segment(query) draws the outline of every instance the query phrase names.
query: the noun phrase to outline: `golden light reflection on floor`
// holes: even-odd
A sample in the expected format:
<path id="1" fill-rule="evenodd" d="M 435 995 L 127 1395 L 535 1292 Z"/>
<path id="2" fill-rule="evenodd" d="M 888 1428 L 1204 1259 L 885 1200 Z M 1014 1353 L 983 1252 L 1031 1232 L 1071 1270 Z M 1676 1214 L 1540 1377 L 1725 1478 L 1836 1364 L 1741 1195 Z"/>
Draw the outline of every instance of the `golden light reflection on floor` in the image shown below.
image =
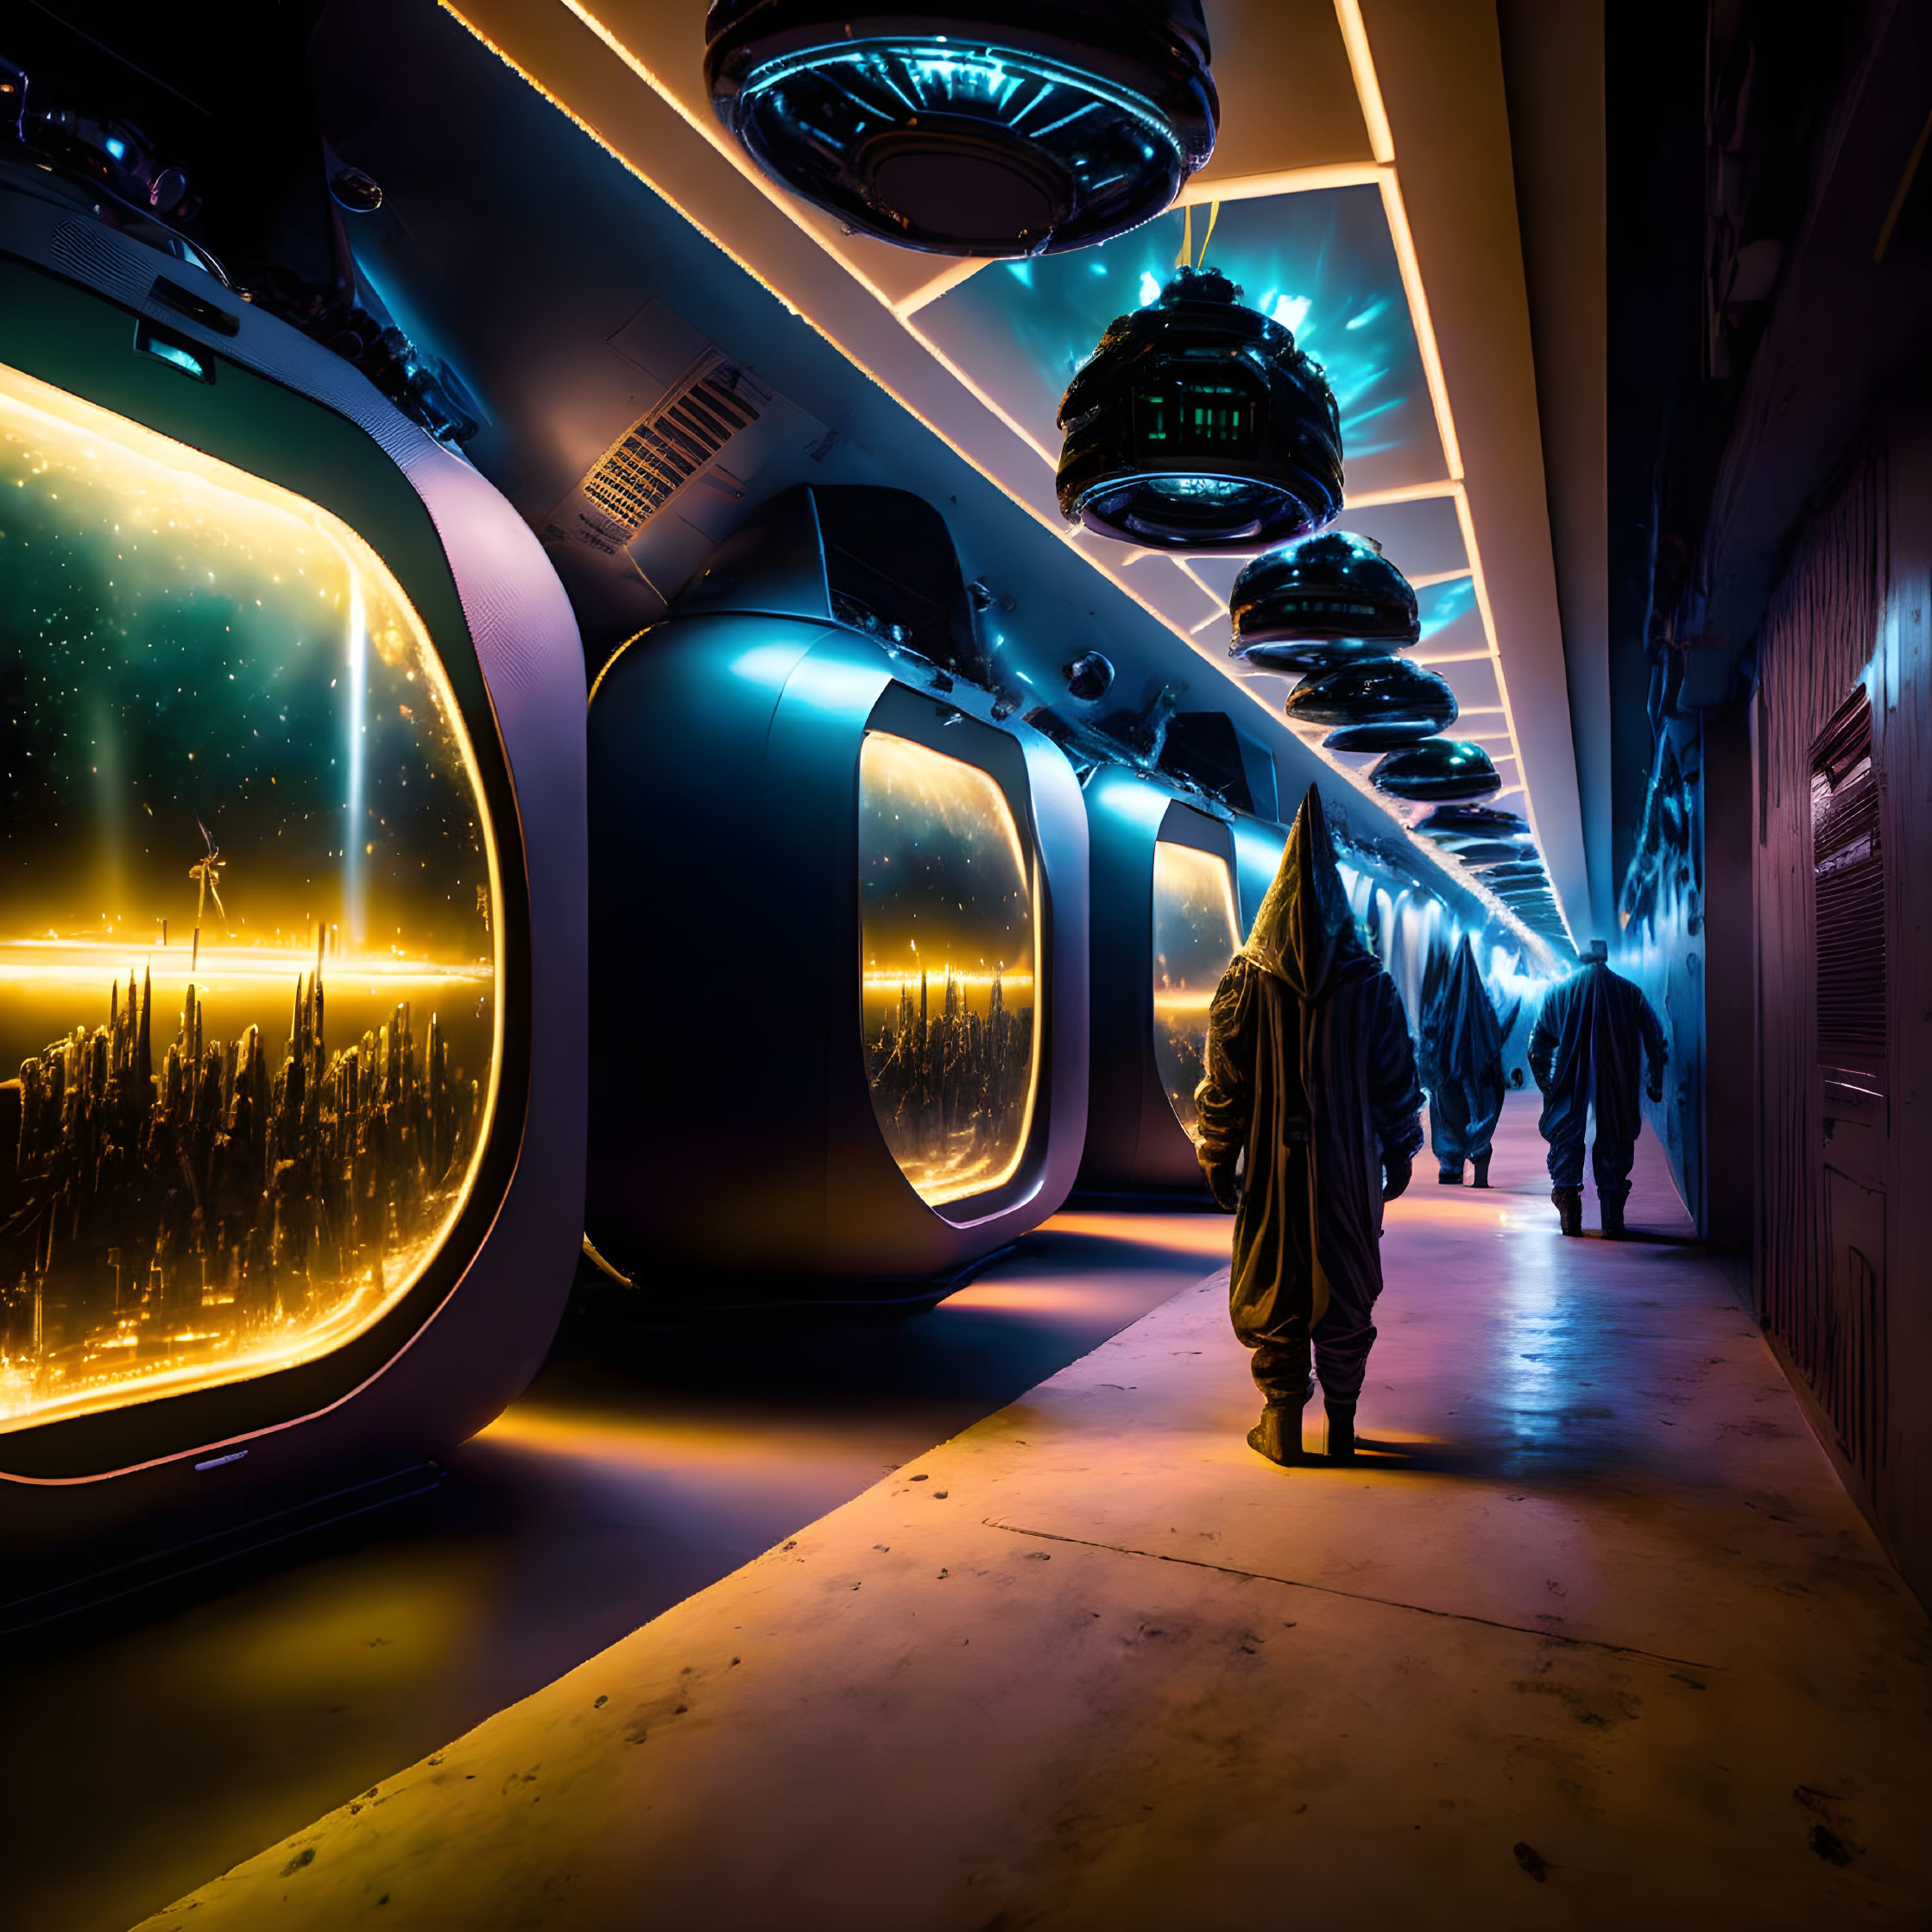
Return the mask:
<path id="1" fill-rule="evenodd" d="M 770 1466 L 776 1440 L 786 1456 L 849 1458 L 854 1452 L 854 1430 L 848 1421 L 821 1424 L 763 1420 L 756 1430 L 746 1428 L 736 1417 L 702 1422 L 677 1417 L 609 1411 L 552 1411 L 519 1406 L 496 1419 L 471 1440 L 481 1444 L 544 1456 L 589 1461 L 639 1470 L 736 1472 Z"/>
<path id="2" fill-rule="evenodd" d="M 942 1305 L 946 1311 L 1051 1317 L 1075 1317 L 1093 1313 L 1098 1298 L 1113 1285 L 1103 1270 L 1085 1271 L 1078 1281 L 1020 1280 L 973 1284 L 950 1296 Z M 1119 1284 L 1121 1288 L 1130 1290 L 1140 1278 L 1139 1272 Z"/>
<path id="3" fill-rule="evenodd" d="M 1231 1253 L 1233 1216 L 1203 1212 L 1166 1215 L 1076 1210 L 1060 1212 L 1044 1224 L 1044 1230 L 1223 1260 Z"/>

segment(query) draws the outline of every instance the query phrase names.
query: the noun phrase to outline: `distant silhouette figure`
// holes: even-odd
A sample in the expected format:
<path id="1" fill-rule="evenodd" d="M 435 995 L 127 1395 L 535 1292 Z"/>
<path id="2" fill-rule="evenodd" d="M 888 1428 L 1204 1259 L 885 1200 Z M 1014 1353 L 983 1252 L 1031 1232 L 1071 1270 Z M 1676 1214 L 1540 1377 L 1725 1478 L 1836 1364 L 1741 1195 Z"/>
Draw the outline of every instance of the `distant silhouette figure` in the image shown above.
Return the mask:
<path id="1" fill-rule="evenodd" d="M 1595 1109 L 1592 1161 L 1606 1236 L 1619 1240 L 1626 1234 L 1625 1208 L 1641 1117 L 1638 1098 L 1639 1052 L 1649 1064 L 1647 1090 L 1653 1102 L 1660 1101 L 1668 1053 L 1660 1023 L 1640 989 L 1607 967 L 1605 942 L 1592 941 L 1582 966 L 1546 996 L 1528 1046 L 1531 1069 L 1544 1097 L 1539 1127 L 1549 1145 L 1548 1166 L 1563 1234 L 1582 1234 L 1582 1180 L 1587 1115 Z"/>
<path id="2" fill-rule="evenodd" d="M 1422 1135 L 1412 1051 L 1400 995 L 1362 942 L 1343 890 L 1319 793 L 1311 786 L 1297 814 L 1279 869 L 1245 945 L 1222 977 L 1211 1006 L 1205 1077 L 1198 1088 L 1199 1158 L 1217 1203 L 1236 1214 L 1230 1285 L 1230 1315 L 1266 1405 L 1247 1441 L 1262 1455 L 1282 1464 L 1300 1460 L 1301 1415 L 1319 1372 L 1328 1417 L 1329 1455 L 1354 1456 L 1355 1413 L 1374 1330 L 1372 1309 L 1383 1285 L 1379 1247 L 1383 1203 L 1404 1191 Z"/>
<path id="3" fill-rule="evenodd" d="M 1429 1096 L 1430 1137 L 1443 1184 L 1461 1184 L 1464 1160 L 1474 1164 L 1474 1186 L 1487 1189 L 1493 1136 L 1506 1091 L 1501 1046 L 1507 1029 L 1493 1010 L 1467 934 L 1462 936 L 1424 1017 L 1420 1039 L 1419 1073 Z"/>

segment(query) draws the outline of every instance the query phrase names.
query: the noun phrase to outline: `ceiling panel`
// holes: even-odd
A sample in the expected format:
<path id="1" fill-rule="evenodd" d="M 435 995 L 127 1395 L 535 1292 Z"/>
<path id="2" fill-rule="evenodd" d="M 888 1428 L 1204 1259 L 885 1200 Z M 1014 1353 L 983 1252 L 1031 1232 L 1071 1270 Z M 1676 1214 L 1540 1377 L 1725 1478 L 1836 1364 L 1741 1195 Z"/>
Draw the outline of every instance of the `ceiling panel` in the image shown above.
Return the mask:
<path id="1" fill-rule="evenodd" d="M 1148 558 L 1125 579 L 1133 594 L 1181 630 L 1190 633 L 1203 620 L 1220 617 L 1221 610 L 1215 599 L 1170 559 L 1156 556 Z M 1217 651 L 1226 641 L 1218 627 L 1201 635 L 1209 649 Z"/>
<path id="2" fill-rule="evenodd" d="M 1203 186 L 1226 180 L 1324 165 L 1370 162 L 1373 157 L 1333 0 L 1205 0 L 1222 117 L 1215 152 L 1196 181 Z"/>
<path id="3" fill-rule="evenodd" d="M 1486 730 L 1507 729 L 1494 660 L 1486 657 L 1432 667 L 1449 683 L 1465 714 L 1473 714 L 1470 722 Z M 1460 723 L 1451 735 L 1463 735 Z"/>
<path id="4" fill-rule="evenodd" d="M 1344 528 L 1380 542 L 1390 559 L 1411 578 L 1468 569 L 1469 562 L 1454 496 L 1445 495 L 1397 502 L 1357 506 L 1347 503 L 1338 523 Z"/>
<path id="5" fill-rule="evenodd" d="M 1224 202 L 1208 237 L 1209 211 L 1173 212 L 1108 243 L 1071 253 L 989 266 L 919 311 L 913 325 L 1054 461 L 1061 446 L 1056 416 L 1067 383 L 1114 319 L 1156 299 L 1190 232 L 1194 250 L 1237 282 L 1247 301 L 1288 324 L 1298 344 L 1324 367 L 1341 414 L 1348 484 L 1360 491 L 1392 488 L 1444 477 L 1446 464 L 1380 191 L 1369 185 Z"/>

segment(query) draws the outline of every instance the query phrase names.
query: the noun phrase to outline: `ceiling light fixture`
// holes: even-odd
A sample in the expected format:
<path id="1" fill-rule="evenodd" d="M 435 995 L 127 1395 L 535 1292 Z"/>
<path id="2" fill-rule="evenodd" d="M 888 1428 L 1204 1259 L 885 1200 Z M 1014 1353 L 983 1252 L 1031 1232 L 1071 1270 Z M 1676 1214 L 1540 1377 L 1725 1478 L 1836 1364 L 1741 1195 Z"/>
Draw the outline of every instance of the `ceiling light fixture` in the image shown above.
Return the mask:
<path id="1" fill-rule="evenodd" d="M 1253 671 L 1319 673 L 1356 664 L 1382 660 L 1420 641 L 1420 619 L 1416 593 L 1374 540 L 1342 531 L 1328 531 L 1257 557 L 1238 576 L 1229 601 L 1233 635 L 1229 654 Z"/>
<path id="2" fill-rule="evenodd" d="M 1500 838 L 1529 834 L 1528 823 L 1514 813 L 1481 805 L 1449 803 L 1438 806 L 1417 823 L 1413 829 L 1421 835 L 1440 840 L 1475 837 Z"/>
<path id="3" fill-rule="evenodd" d="M 705 77 L 715 113 L 762 171 L 859 232 L 915 249 L 969 257 L 1021 257 L 1091 244 L 1135 227 L 1164 211 L 1213 151 L 1219 112 L 1200 0 L 960 0 L 932 9 L 841 4 L 836 0 L 713 0 L 706 22 Z"/>
<path id="4" fill-rule="evenodd" d="M 1342 502 L 1342 450 L 1336 403 L 1325 376 L 1281 324 L 1241 303 L 1237 287 L 1215 270 L 1182 268 L 1153 303 L 1115 319 L 1069 385 L 1058 419 L 1065 437 L 1058 474 L 1058 504 L 1069 522 L 1147 547 L 1199 551 L 1254 547 L 1308 534 L 1333 520 Z"/>
<path id="5" fill-rule="evenodd" d="M 1284 706 L 1290 723 L 1335 727 L 1324 741 L 1325 749 L 1350 752 L 1382 751 L 1424 741 L 1455 723 L 1459 711 L 1453 691 L 1443 678 L 1401 657 L 1383 657 L 1348 665 L 1307 678 L 1290 693 Z"/>
<path id="6" fill-rule="evenodd" d="M 1465 741 L 1436 739 L 1390 751 L 1370 772 L 1371 783 L 1391 796 L 1410 800 L 1461 801 L 1477 799 L 1500 791 L 1501 781 L 1489 754 L 1481 746 Z"/>

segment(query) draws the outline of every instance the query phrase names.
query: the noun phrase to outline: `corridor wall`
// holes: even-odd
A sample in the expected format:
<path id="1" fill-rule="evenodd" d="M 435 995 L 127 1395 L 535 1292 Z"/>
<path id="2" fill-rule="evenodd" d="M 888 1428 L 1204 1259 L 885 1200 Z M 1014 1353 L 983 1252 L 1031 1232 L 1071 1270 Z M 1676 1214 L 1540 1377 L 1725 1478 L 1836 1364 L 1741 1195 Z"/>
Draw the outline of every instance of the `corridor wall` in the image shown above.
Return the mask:
<path id="1" fill-rule="evenodd" d="M 1932 420 L 1901 420 L 1860 464 L 1800 545 L 1761 629 L 1752 723 L 1757 749 L 1754 894 L 1759 1000 L 1755 1287 L 1760 1318 L 1860 1501 L 1916 1591 L 1932 1601 L 1932 1415 L 1922 1396 L 1932 1372 L 1932 1287 L 1922 1260 L 1932 1241 L 1932 650 L 1927 641 L 1929 566 L 1932 566 Z"/>
<path id="2" fill-rule="evenodd" d="M 1703 779 L 1707 718 L 1700 712 L 1668 715 L 1660 721 L 1639 838 L 1619 900 L 1620 929 L 1613 964 L 1641 988 L 1663 1025 L 1670 1058 L 1662 1100 L 1644 1102 L 1646 1121 L 1663 1147 L 1678 1194 L 1700 1232 L 1708 1235 L 1706 1163 L 1706 797 Z"/>

